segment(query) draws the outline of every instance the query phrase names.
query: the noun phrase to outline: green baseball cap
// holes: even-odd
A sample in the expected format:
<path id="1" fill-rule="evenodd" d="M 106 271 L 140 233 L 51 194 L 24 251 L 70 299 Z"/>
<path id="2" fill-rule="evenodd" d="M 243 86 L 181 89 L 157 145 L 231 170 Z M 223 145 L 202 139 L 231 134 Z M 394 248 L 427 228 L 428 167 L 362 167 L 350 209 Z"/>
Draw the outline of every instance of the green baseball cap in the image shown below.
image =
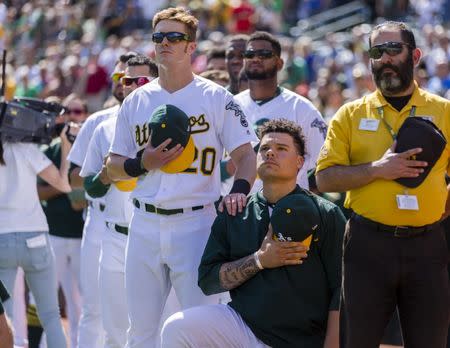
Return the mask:
<path id="1" fill-rule="evenodd" d="M 273 232 L 273 239 L 280 241 L 288 241 L 303 242 L 304 245 L 309 246 L 311 242 L 313 234 L 317 231 L 320 225 L 320 217 L 317 206 L 307 194 L 298 193 L 294 194 L 291 194 L 280 199 L 274 206 L 271 217 L 271 221 Z"/>
<path id="2" fill-rule="evenodd" d="M 168 138 L 172 139 L 171 143 L 167 146 L 168 150 L 179 144 L 184 147 L 182 154 L 159 169 L 167 173 L 179 173 L 189 168 L 194 160 L 195 152 L 195 145 L 192 137 L 190 133 L 190 128 L 189 117 L 180 109 L 173 105 L 167 104 L 162 104 L 153 111 L 149 121 L 149 127 L 151 131 L 151 144 L 154 148 L 158 146 Z"/>

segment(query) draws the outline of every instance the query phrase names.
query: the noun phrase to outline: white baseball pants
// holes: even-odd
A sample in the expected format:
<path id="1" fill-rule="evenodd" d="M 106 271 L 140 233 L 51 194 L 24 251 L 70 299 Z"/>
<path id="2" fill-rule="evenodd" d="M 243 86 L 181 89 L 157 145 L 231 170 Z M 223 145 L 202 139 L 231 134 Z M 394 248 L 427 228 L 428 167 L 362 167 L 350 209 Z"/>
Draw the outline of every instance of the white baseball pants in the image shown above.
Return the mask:
<path id="1" fill-rule="evenodd" d="M 104 340 L 104 332 L 101 319 L 100 306 L 100 295 L 98 277 L 101 241 L 105 228 L 105 224 L 102 212 L 97 208 L 89 207 L 84 227 L 81 248 L 80 279 L 82 302 L 81 316 L 80 316 L 78 332 L 78 348 L 93 348 L 102 347 Z"/>
<path id="2" fill-rule="evenodd" d="M 237 312 L 227 305 L 221 304 L 216 304 L 191 308 L 174 314 L 164 323 L 161 335 L 161 348 L 167 348 L 262 348 L 269 347 L 256 337 Z"/>
<path id="3" fill-rule="evenodd" d="M 54 251 L 57 281 L 61 286 L 65 297 L 68 321 L 69 321 L 71 347 L 76 347 L 77 343 L 78 329 L 78 325 L 81 309 L 80 280 L 80 265 L 81 239 L 75 238 L 66 238 L 50 235 L 49 236 L 51 245 Z"/>
<path id="4" fill-rule="evenodd" d="M 133 217 L 131 222 L 126 253 L 125 280 L 130 322 L 127 340 L 127 348 L 153 348 L 157 346 L 158 336 L 158 328 L 166 299 L 172 286 L 183 309 L 205 304 L 219 303 L 220 296 L 205 296 L 197 285 L 198 277 L 198 267 L 205 246 L 210 233 L 210 228 L 216 215 L 215 208 L 211 205 L 202 209 L 169 216 L 146 212 L 135 208 Z"/>
<path id="5" fill-rule="evenodd" d="M 126 343 L 126 335 L 129 324 L 125 288 L 125 251 L 127 240 L 127 236 L 116 231 L 109 227 L 105 227 L 105 234 L 103 239 L 100 260 L 99 282 L 101 297 L 101 314 L 103 326 L 106 333 L 104 348 L 123 348 Z"/>

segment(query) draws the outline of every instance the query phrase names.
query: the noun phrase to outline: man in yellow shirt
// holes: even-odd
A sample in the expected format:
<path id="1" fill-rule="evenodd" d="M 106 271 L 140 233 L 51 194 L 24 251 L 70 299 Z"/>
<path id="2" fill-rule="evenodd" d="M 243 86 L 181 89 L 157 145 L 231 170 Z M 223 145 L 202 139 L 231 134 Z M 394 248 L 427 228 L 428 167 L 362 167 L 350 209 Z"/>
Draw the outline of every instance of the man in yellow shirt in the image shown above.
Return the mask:
<path id="1" fill-rule="evenodd" d="M 396 154 L 396 135 L 407 117 L 421 117 L 432 121 L 442 132 L 447 140 L 450 135 L 450 101 L 429 93 L 419 88 L 413 79 L 413 68 L 420 62 L 421 52 L 416 46 L 413 33 L 403 22 L 386 22 L 373 28 L 369 36 L 371 69 L 378 90 L 371 94 L 341 107 L 331 121 L 325 143 L 319 156 L 316 177 L 320 192 L 347 192 L 345 205 L 354 212 L 348 223 L 344 242 L 343 303 L 341 310 L 345 320 L 342 325 L 345 336 L 345 348 L 369 348 L 378 347 L 387 323 L 398 305 L 405 347 L 445 348 L 449 318 L 449 284 L 447 272 L 448 250 L 439 221 L 444 213 L 447 194 L 445 175 L 449 168 L 450 148 L 447 144 L 434 166 L 417 158 L 424 149 L 416 147 Z M 406 187 L 395 180 L 422 177 L 426 178 L 416 187 Z M 432 167 L 428 174 L 427 165 Z"/>

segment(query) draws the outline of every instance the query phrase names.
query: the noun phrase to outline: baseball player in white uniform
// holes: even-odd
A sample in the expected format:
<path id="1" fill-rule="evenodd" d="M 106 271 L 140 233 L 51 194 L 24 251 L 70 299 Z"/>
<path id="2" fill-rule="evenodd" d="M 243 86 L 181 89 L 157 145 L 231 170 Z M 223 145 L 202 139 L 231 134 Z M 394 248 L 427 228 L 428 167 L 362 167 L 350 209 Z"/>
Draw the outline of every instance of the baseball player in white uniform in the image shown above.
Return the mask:
<path id="1" fill-rule="evenodd" d="M 135 91 L 126 98 L 119 113 L 114 137 L 107 166 L 109 176 L 114 180 L 121 180 L 139 176 L 136 189 L 131 194 L 135 207 L 130 226 L 126 255 L 125 276 L 130 325 L 126 348 L 149 348 L 156 347 L 158 327 L 163 307 L 172 285 L 183 309 L 206 303 L 217 303 L 218 299 L 203 295 L 197 284 L 199 262 L 216 214 L 213 202 L 219 198 L 220 178 L 218 165 L 224 146 L 230 154 L 237 168 L 233 189 L 224 199 L 227 210 L 232 213 L 241 210 L 256 174 L 255 154 L 250 144 L 256 138 L 244 115 L 231 94 L 221 87 L 192 73 L 190 59 L 196 47 L 195 38 L 198 20 L 182 8 L 169 8 L 156 14 L 153 20 L 154 33 L 151 38 L 155 44 L 156 58 L 159 68 L 159 78 Z M 170 174 L 163 171 L 161 167 L 175 162 L 185 149 L 179 144 L 167 150 L 171 138 L 152 148 L 148 123 L 154 109 L 164 104 L 172 104 L 189 116 L 190 132 L 195 144 L 196 157 L 189 167 L 182 172 Z M 141 157 L 136 156 L 141 149 L 145 149 Z"/>
<path id="2" fill-rule="evenodd" d="M 283 66 L 283 61 L 280 57 L 281 49 L 279 41 L 270 34 L 265 32 L 256 32 L 250 36 L 244 55 L 244 69 L 249 81 L 249 89 L 237 94 L 235 98 L 252 124 L 256 124 L 264 119 L 276 119 L 283 118 L 294 122 L 301 127 L 305 138 L 306 147 L 305 164 L 299 172 L 297 183 L 302 187 L 308 189 L 307 171 L 315 167 L 316 160 L 326 135 L 327 127 L 320 113 L 309 100 L 293 92 L 278 86 L 277 73 Z M 257 179 L 252 189 L 253 192 L 262 188 L 262 181 Z"/>
<path id="3" fill-rule="evenodd" d="M 104 332 L 101 320 L 100 307 L 100 298 L 98 278 L 99 261 L 101 241 L 105 227 L 105 221 L 103 216 L 103 212 L 105 208 L 105 202 L 104 198 L 94 198 L 86 195 L 89 205 L 83 232 L 81 251 L 80 280 L 82 300 L 82 304 L 81 315 L 79 323 L 78 340 L 78 348 L 90 348 L 103 346 L 104 338 Z M 102 121 L 116 116 L 119 109 L 119 105 L 95 113 L 89 117 L 83 125 L 74 143 L 68 158 L 70 162 L 78 167 L 73 170 L 70 175 L 72 185 L 77 184 L 81 187 L 82 181 L 78 176 L 88 151 L 88 146 L 95 129 Z M 113 95 L 120 103 L 124 98 L 120 77 L 124 76 L 125 63 L 130 57 L 136 55 L 134 53 L 121 56 L 115 67 L 112 77 L 113 83 Z"/>
<path id="4" fill-rule="evenodd" d="M 105 203 L 104 219 L 106 223 L 105 232 L 102 238 L 99 277 L 99 284 L 101 296 L 101 317 L 106 334 L 105 347 L 110 348 L 124 348 L 126 341 L 126 332 L 129 326 L 125 289 L 125 250 L 128 232 L 128 228 L 132 213 L 133 207 L 130 200 L 130 192 L 136 179 L 112 184 L 106 174 L 106 168 L 104 164 L 104 159 L 108 154 L 114 134 L 117 118 L 113 117 L 101 122 L 94 131 L 82 169 L 80 173 L 81 177 L 94 176 L 88 178 L 92 192 L 86 187 L 91 196 L 104 195 Z M 125 76 L 121 79 L 124 89 L 125 97 L 134 90 L 156 77 L 158 72 L 156 64 L 147 57 L 142 55 L 138 55 L 129 59 L 125 71 Z"/>

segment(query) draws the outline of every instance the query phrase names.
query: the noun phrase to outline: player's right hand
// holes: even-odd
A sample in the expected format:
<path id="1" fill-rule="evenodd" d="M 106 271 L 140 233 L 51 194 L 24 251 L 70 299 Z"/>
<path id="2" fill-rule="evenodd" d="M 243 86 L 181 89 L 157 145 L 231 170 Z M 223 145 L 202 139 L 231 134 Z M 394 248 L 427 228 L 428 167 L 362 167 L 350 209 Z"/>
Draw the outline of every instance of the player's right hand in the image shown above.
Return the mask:
<path id="1" fill-rule="evenodd" d="M 178 157 L 184 149 L 180 144 L 178 144 L 168 151 L 167 146 L 171 143 L 172 139 L 170 138 L 167 139 L 155 148 L 151 144 L 151 134 L 146 148 L 143 153 L 141 162 L 143 167 L 148 171 L 160 168 L 161 167 Z"/>
<path id="2" fill-rule="evenodd" d="M 424 171 L 423 167 L 428 166 L 427 162 L 414 160 L 413 157 L 423 151 L 421 148 L 416 148 L 405 151 L 401 153 L 395 153 L 396 142 L 391 146 L 379 160 L 372 163 L 372 167 L 376 178 L 388 180 L 394 180 L 398 178 L 411 178 L 419 176 Z"/>
<path id="3" fill-rule="evenodd" d="M 290 265 L 297 265 L 303 263 L 303 259 L 307 257 L 307 252 L 309 248 L 300 242 L 284 242 L 273 240 L 273 234 L 272 227 L 269 223 L 268 231 L 259 250 L 257 252 L 261 265 L 265 268 L 275 268 Z"/>

